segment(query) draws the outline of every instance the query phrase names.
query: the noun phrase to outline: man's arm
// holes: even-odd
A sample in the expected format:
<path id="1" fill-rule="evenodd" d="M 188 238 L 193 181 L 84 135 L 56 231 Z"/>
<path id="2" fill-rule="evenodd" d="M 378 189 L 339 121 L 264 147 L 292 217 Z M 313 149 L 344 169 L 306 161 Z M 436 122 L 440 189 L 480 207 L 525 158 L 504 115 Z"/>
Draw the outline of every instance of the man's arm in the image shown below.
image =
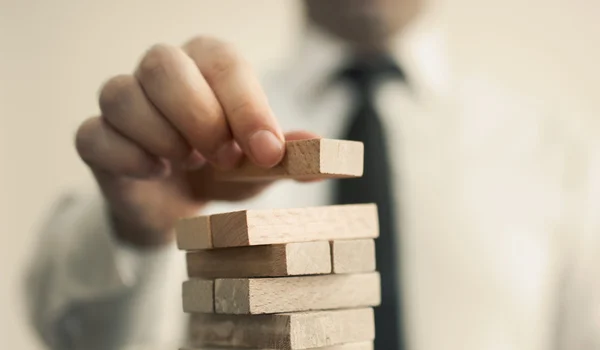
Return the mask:
<path id="1" fill-rule="evenodd" d="M 182 47 L 156 45 L 145 53 L 134 72 L 113 77 L 101 89 L 99 100 L 101 115 L 85 120 L 76 131 L 75 145 L 79 155 L 93 173 L 102 194 L 102 200 L 74 198 L 61 203 L 41 233 L 41 243 L 34 255 L 29 277 L 27 298 L 32 322 L 47 344 L 56 349 L 116 349 L 139 344 L 157 346 L 176 340 L 183 329 L 180 292 L 184 272 L 183 255 L 176 252 L 174 242 L 174 225 L 178 219 L 195 215 L 215 201 L 238 201 L 252 197 L 263 191 L 270 183 L 225 183 L 214 179 L 214 170 L 235 168 L 244 157 L 258 166 L 268 168 L 278 164 L 284 154 L 284 141 L 315 137 L 307 132 L 283 133 L 252 68 L 234 48 L 217 39 L 198 36 Z"/>
<path id="2" fill-rule="evenodd" d="M 136 248 L 127 245 L 115 238 L 109 223 L 103 201 L 98 197 L 70 196 L 61 199 L 51 212 L 49 218 L 39 233 L 39 243 L 32 253 L 32 262 L 27 271 L 24 293 L 30 321 L 34 329 L 50 349 L 119 349 L 128 346 L 179 346 L 183 340 L 186 319 L 180 307 L 180 287 L 185 274 L 183 256 L 171 245 L 154 248 Z"/>

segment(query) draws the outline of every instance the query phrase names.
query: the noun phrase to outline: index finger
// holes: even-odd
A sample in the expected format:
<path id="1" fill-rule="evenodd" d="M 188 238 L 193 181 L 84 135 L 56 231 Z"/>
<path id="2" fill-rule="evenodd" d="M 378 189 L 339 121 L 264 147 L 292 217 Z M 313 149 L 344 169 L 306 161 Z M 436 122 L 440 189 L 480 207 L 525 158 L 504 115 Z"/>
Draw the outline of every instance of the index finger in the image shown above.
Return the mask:
<path id="1" fill-rule="evenodd" d="M 196 63 L 200 71 L 214 92 L 224 111 L 230 128 L 235 139 L 244 152 L 258 165 L 272 167 L 281 161 L 284 153 L 284 136 L 269 105 L 265 94 L 256 76 L 247 62 L 230 46 L 215 39 L 200 37 L 193 40 L 186 44 L 183 49 Z"/>

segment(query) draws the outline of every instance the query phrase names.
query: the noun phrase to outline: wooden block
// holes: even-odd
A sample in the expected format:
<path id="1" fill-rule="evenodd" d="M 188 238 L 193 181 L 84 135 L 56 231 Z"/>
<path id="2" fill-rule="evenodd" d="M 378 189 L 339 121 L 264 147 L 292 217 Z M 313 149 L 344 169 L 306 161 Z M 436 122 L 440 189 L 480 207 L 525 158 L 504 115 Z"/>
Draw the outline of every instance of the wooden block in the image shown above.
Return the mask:
<path id="1" fill-rule="evenodd" d="M 328 275 L 298 277 L 272 278 L 216 279 L 214 299 L 215 303 L 215 312 L 225 314 L 263 314 L 318 310 L 349 308 L 376 306 L 380 304 L 380 275 L 376 272 L 360 274 Z"/>
<path id="2" fill-rule="evenodd" d="M 214 313 L 214 283 L 212 280 L 194 279 L 183 282 L 182 289 L 182 295 L 183 307 L 185 312 L 210 313 Z"/>
<path id="3" fill-rule="evenodd" d="M 307 179 L 360 177 L 363 173 L 363 162 L 364 148 L 362 142 L 326 139 L 311 139 L 305 140 L 289 141 L 285 143 L 285 155 L 281 162 L 274 167 L 267 169 L 257 166 L 247 159 L 237 168 L 233 170 L 217 172 L 215 175 L 218 180 L 227 181 L 258 181 L 282 179 Z"/>
<path id="4" fill-rule="evenodd" d="M 377 208 L 375 204 L 354 204 L 352 205 L 339 205 L 305 208 L 276 209 L 268 210 L 252 210 L 240 211 L 203 216 L 179 220 L 176 225 L 177 241 L 179 249 L 191 251 L 209 249 L 216 247 L 234 247 L 279 244 L 302 242 L 347 239 L 376 238 L 379 234 Z"/>
<path id="5" fill-rule="evenodd" d="M 178 248 L 182 250 L 190 250 L 207 249 L 213 246 L 211 233 L 210 220 L 210 216 L 201 216 L 192 218 L 179 220 L 176 224 L 175 229 Z"/>
<path id="6" fill-rule="evenodd" d="M 362 240 L 341 240 L 331 242 L 331 249 L 333 273 L 343 274 L 344 273 L 354 273 L 375 271 L 376 266 L 375 251 L 375 243 L 373 239 L 364 239 Z"/>
<path id="7" fill-rule="evenodd" d="M 193 314 L 190 321 L 190 333 L 191 345 L 195 347 L 210 346 L 215 346 L 249 348 L 281 349 L 286 350 L 315 348 L 350 343 L 372 341 L 375 337 L 374 316 L 372 308 L 363 308 L 328 311 L 323 311 L 266 315 L 239 315 Z"/>
<path id="8" fill-rule="evenodd" d="M 330 346 L 315 348 L 309 350 L 373 350 L 374 346 L 372 340 L 367 342 L 363 342 L 342 344 Z M 179 350 L 217 350 L 232 349 L 227 347 L 205 347 L 201 348 L 182 348 Z M 261 349 L 246 349 L 249 350 L 277 350 L 275 349 L 268 349 L 265 348 Z"/>
<path id="9" fill-rule="evenodd" d="M 250 210 L 212 215 L 210 219 L 212 234 L 212 242 L 215 247 L 228 247 L 277 244 L 297 242 L 334 240 L 345 239 L 376 238 L 379 234 L 379 230 L 377 208 L 375 204 L 359 204 L 355 205 L 340 205 L 306 208 L 263 210 Z"/>
<path id="10" fill-rule="evenodd" d="M 302 275 L 326 274 L 331 273 L 331 256 L 329 244 L 325 241 L 318 242 L 308 242 L 218 249 L 197 251 L 187 253 L 187 267 L 189 277 L 210 278 L 272 277 Z"/>

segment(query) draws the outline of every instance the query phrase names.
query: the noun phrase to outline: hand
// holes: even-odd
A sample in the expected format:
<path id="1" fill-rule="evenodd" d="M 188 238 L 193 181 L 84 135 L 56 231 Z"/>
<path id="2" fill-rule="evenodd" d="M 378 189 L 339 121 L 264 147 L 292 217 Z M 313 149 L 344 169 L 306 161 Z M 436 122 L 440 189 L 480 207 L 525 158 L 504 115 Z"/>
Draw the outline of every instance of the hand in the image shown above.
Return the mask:
<path id="1" fill-rule="evenodd" d="M 273 167 L 283 158 L 283 143 L 286 138 L 280 129 L 257 78 L 246 61 L 228 45 L 216 39 L 201 37 L 192 40 L 181 48 L 164 45 L 153 46 L 143 57 L 133 75 L 120 75 L 109 80 L 102 88 L 99 100 L 101 116 L 86 120 L 77 130 L 76 145 L 79 155 L 91 169 L 106 199 L 117 235 L 131 243 L 144 246 L 168 243 L 173 239 L 173 228 L 177 219 L 195 214 L 210 200 L 241 200 L 257 194 L 266 187 L 267 183 L 243 184 L 221 183 L 212 181 L 212 173 L 216 167 L 226 169 L 234 168 L 245 155 L 262 167 Z M 287 135 L 288 140 L 312 137 L 309 133 L 300 132 Z"/>

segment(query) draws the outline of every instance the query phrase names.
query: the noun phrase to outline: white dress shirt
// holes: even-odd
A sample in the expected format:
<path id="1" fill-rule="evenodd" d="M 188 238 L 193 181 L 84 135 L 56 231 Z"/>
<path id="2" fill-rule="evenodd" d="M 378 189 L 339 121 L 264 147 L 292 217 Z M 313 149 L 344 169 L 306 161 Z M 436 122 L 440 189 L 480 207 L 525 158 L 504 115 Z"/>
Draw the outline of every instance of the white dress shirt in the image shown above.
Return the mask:
<path id="1" fill-rule="evenodd" d="M 461 83 L 453 94 L 443 99 L 427 93 L 417 67 L 407 65 L 411 85 L 391 79 L 380 82 L 376 103 L 388 133 L 401 226 L 399 254 L 401 259 L 407 333 L 410 350 L 496 350 L 599 349 L 600 313 L 597 302 L 600 289 L 597 226 L 594 213 L 598 212 L 600 169 L 592 159 L 595 142 L 571 120 L 541 112 L 538 107 L 477 80 Z M 174 245 L 154 250 L 137 250 L 114 239 L 100 197 L 70 194 L 56 207 L 40 237 L 40 245 L 33 256 L 26 291 L 32 324 L 51 349 L 175 349 L 184 342 L 186 321 L 181 304 L 181 283 L 185 278 L 184 256 Z M 331 79 L 350 56 L 343 44 L 311 28 L 284 68 L 267 75 L 263 82 L 273 108 L 285 130 L 306 129 L 326 137 L 339 138 L 355 101 L 350 87 Z M 250 208 L 304 207 L 330 204 L 330 182 L 303 184 L 284 180 L 252 200 L 240 203 L 215 203 L 203 214 Z M 422 62 L 431 62 L 431 57 L 421 57 Z M 398 54 L 400 63 L 407 57 Z"/>

